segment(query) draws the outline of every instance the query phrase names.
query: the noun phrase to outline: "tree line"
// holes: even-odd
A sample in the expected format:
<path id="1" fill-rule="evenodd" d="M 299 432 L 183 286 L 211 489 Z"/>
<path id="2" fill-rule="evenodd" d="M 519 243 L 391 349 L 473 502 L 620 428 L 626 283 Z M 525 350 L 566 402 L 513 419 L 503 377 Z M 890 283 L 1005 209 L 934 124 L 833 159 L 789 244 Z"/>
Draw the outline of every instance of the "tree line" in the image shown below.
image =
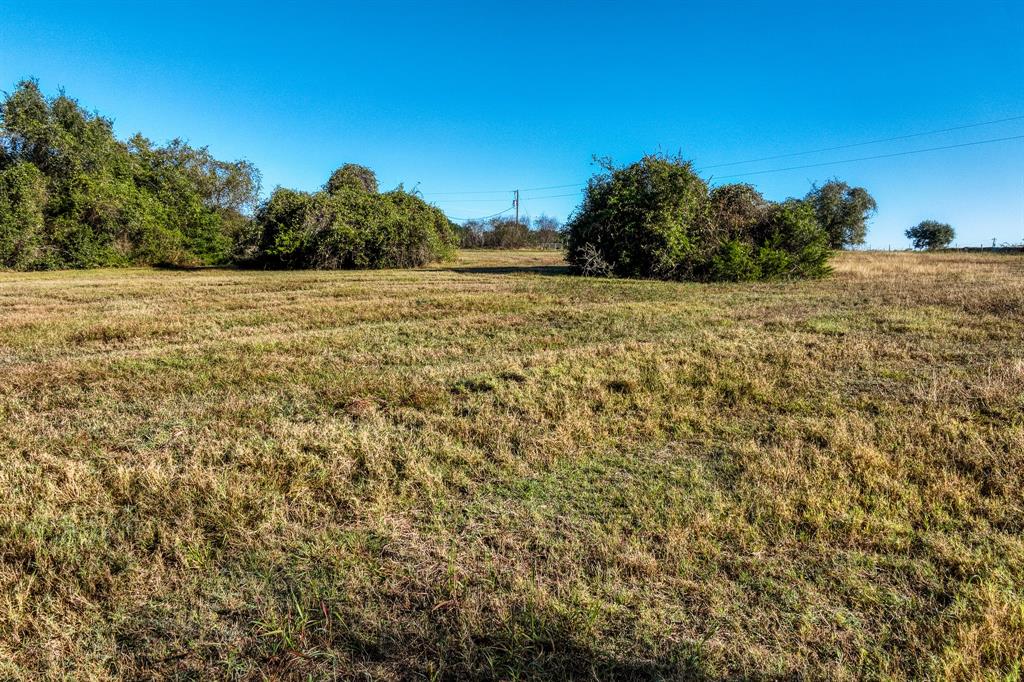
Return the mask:
<path id="1" fill-rule="evenodd" d="M 0 266 L 22 269 L 73 268 L 178 262 L 217 264 L 229 262 L 235 236 L 248 225 L 248 213 L 257 205 L 260 189 L 260 173 L 247 161 L 224 162 L 213 157 L 206 147 L 194 147 L 178 139 L 161 146 L 138 134 L 123 142 L 114 137 L 111 120 L 87 111 L 63 93 L 51 99 L 44 97 L 35 81 L 23 81 L 3 100 L 0 134 Z"/>
<path id="2" fill-rule="evenodd" d="M 0 266 L 19 270 L 137 265 L 233 265 L 334 268 L 417 266 L 450 255 L 457 242 L 453 225 L 440 210 L 401 188 L 381 193 L 371 170 L 350 164 L 335 171 L 322 190 L 311 194 L 277 187 L 267 200 L 260 202 L 261 176 L 249 161 L 224 161 L 214 158 L 206 147 L 194 147 L 177 138 L 162 146 L 138 134 L 124 142 L 115 137 L 111 120 L 90 112 L 62 92 L 46 99 L 35 80 L 24 80 L 2 100 L 0 119 Z"/>
<path id="3" fill-rule="evenodd" d="M 509 218 L 497 217 L 481 220 L 468 220 L 457 228 L 460 248 L 513 249 L 529 248 L 552 249 L 561 249 L 563 244 L 562 226 L 558 220 L 545 215 L 534 219 L 526 218 L 524 222 Z"/>
<path id="4" fill-rule="evenodd" d="M 569 262 L 579 273 L 674 279 L 731 280 L 812 277 L 826 274 L 831 251 L 864 243 L 868 220 L 878 207 L 867 190 L 833 179 L 801 198 L 770 203 L 750 184 L 732 184 L 711 188 L 683 158 L 652 155 L 620 168 L 608 161 L 588 183 L 582 203 L 564 227 L 548 216 L 522 222 L 499 216 L 455 225 L 441 210 L 401 187 L 382 192 L 371 169 L 348 163 L 334 172 L 318 192 L 306 192 L 278 187 L 261 200 L 261 175 L 251 162 L 217 160 L 208 149 L 177 139 L 159 145 L 138 133 L 124 142 L 115 137 L 111 120 L 87 110 L 63 92 L 47 99 L 35 80 L 24 80 L 0 102 L 0 267 L 28 270 L 133 265 L 226 265 L 283 268 L 356 268 L 411 267 L 450 257 L 456 248 L 565 248 Z M 906 232 L 916 248 L 940 248 L 952 241 L 952 227 L 927 220 Z"/>

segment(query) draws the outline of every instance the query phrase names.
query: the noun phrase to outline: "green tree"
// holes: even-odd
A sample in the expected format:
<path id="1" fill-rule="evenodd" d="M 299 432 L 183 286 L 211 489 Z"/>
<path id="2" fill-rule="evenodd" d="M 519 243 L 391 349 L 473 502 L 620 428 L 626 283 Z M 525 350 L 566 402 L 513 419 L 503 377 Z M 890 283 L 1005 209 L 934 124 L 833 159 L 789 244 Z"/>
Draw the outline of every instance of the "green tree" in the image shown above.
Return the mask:
<path id="1" fill-rule="evenodd" d="M 43 208 L 46 202 L 45 179 L 40 171 L 32 164 L 25 162 L 18 162 L 0 170 L 0 267 L 23 269 L 33 269 L 45 267 L 47 263 L 44 238 L 44 219 Z"/>
<path id="2" fill-rule="evenodd" d="M 914 249 L 935 250 L 947 247 L 955 237 L 955 230 L 948 224 L 932 220 L 926 220 L 906 230 L 904 235 L 911 240 Z"/>
<path id="3" fill-rule="evenodd" d="M 111 120 L 89 112 L 63 93 L 47 100 L 34 80 L 23 81 L 0 102 L 0 172 L 4 172 L 4 254 L 2 263 L 8 267 L 84 267 L 169 262 L 216 263 L 227 261 L 236 234 L 243 229 L 256 205 L 260 187 L 259 172 L 246 161 L 226 162 L 215 159 L 206 148 L 194 148 L 177 139 L 160 147 L 138 134 L 126 143 L 114 137 Z M 29 166 L 39 175 L 29 182 Z M 14 221 L 10 216 L 20 210 L 22 217 Z"/>
<path id="4" fill-rule="evenodd" d="M 813 185 L 805 199 L 813 206 L 819 223 L 825 230 L 828 235 L 830 248 L 839 249 L 864 243 L 867 231 L 867 221 L 877 210 L 877 202 L 863 187 L 853 187 L 837 179 L 832 179 L 821 186 Z"/>

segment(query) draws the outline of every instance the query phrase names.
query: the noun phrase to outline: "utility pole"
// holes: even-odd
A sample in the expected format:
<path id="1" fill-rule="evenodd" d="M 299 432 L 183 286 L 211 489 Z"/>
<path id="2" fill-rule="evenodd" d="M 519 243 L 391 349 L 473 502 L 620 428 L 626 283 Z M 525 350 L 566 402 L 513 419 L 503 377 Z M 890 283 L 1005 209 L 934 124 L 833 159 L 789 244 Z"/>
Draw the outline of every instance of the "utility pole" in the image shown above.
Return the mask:
<path id="1" fill-rule="evenodd" d="M 517 188 L 514 192 L 515 220 L 518 225 L 519 222 L 519 191 Z"/>

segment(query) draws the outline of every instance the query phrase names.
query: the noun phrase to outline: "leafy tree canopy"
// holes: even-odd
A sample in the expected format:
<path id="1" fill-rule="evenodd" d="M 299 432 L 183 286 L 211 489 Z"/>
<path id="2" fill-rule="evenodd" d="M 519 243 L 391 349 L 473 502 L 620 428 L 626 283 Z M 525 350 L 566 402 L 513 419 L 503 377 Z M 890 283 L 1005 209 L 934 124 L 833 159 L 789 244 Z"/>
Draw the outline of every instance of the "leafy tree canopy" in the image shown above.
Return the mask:
<path id="1" fill-rule="evenodd" d="M 877 202 L 863 187 L 852 187 L 846 183 L 834 178 L 821 186 L 813 185 L 805 199 L 813 206 L 818 221 L 828 234 L 830 247 L 838 249 L 865 243 L 867 230 L 867 221 L 877 210 Z"/>
<path id="2" fill-rule="evenodd" d="M 111 120 L 89 112 L 63 93 L 46 99 L 35 80 L 25 80 L 0 102 L 0 267 L 30 269 L 166 263 L 220 263 L 229 257 L 234 234 L 245 222 L 247 213 L 255 206 L 260 188 L 260 173 L 247 161 L 225 162 L 215 159 L 206 148 L 195 148 L 177 139 L 161 147 L 138 134 L 125 143 L 114 137 Z"/>

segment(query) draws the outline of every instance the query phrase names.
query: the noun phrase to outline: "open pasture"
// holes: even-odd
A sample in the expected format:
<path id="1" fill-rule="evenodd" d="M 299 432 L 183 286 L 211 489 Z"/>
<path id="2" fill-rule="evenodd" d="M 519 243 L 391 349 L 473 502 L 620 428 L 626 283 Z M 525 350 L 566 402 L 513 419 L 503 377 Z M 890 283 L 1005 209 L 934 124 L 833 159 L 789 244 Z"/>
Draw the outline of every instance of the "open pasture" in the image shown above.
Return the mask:
<path id="1" fill-rule="evenodd" d="M 579 278 L 566 275 L 557 252 L 463 252 L 456 262 L 417 270 L 326 272 L 113 270 L 0 274 L 0 678 L 319 677 L 368 675 L 374 678 L 747 677 L 1019 679 L 1024 648 L 1024 256 L 991 254 L 840 253 L 830 279 L 789 283 L 709 285 Z"/>

